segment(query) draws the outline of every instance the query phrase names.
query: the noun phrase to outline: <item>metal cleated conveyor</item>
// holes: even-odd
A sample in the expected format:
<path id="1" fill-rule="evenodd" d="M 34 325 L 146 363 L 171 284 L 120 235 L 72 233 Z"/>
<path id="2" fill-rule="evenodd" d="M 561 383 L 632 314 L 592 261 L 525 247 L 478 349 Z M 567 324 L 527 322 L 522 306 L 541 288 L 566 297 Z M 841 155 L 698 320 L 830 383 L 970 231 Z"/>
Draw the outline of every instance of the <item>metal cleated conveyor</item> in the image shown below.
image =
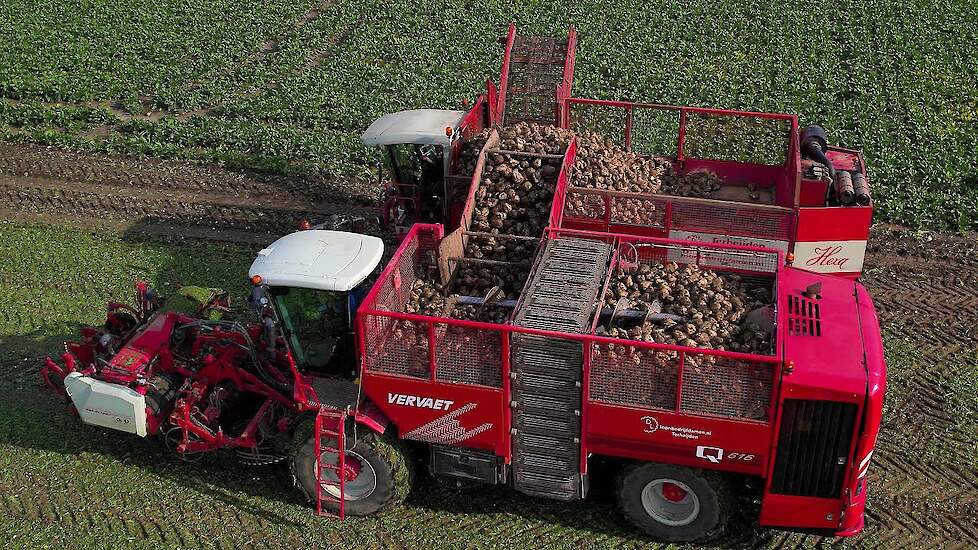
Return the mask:
<path id="1" fill-rule="evenodd" d="M 584 485 L 580 469 L 580 424 L 583 348 L 580 342 L 558 338 L 518 334 L 513 336 L 511 361 L 513 425 L 512 441 L 514 486 L 525 494 L 563 500 L 571 500 L 583 497 Z M 517 326 L 571 333 L 583 333 L 589 330 L 591 320 L 604 280 L 612 249 L 608 243 L 584 239 L 562 238 L 549 241 L 519 304 L 514 320 Z"/>

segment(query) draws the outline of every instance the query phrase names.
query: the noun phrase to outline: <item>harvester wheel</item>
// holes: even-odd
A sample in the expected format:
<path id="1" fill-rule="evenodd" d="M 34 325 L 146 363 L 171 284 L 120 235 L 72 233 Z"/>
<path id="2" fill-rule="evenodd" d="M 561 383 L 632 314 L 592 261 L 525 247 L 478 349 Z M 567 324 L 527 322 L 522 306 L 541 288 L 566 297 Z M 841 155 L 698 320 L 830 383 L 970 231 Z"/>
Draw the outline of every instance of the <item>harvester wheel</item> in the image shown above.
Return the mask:
<path id="1" fill-rule="evenodd" d="M 347 476 L 345 490 L 345 512 L 350 515 L 365 516 L 402 503 L 408 495 L 414 481 L 413 467 L 401 444 L 391 438 L 360 430 L 359 438 L 354 445 L 346 450 Z M 316 497 L 316 461 L 312 422 L 303 422 L 296 430 L 290 457 L 290 465 L 294 485 L 304 500 L 314 504 Z M 331 512 L 338 512 L 338 503 L 324 498 L 322 507 Z M 338 496 L 334 484 L 323 484 L 323 496 Z M 323 468 L 321 475 L 326 479 L 336 479 L 335 471 Z M 322 445 L 334 446 L 335 442 L 323 440 Z M 348 444 L 353 442 L 348 433 Z"/>
<path id="2" fill-rule="evenodd" d="M 617 496 L 620 508 L 626 517 L 639 528 L 652 536 L 665 541 L 684 542 L 709 539 L 720 535 L 726 526 L 732 507 L 732 491 L 729 484 L 723 476 L 714 472 L 657 463 L 637 463 L 625 468 L 618 479 Z"/>

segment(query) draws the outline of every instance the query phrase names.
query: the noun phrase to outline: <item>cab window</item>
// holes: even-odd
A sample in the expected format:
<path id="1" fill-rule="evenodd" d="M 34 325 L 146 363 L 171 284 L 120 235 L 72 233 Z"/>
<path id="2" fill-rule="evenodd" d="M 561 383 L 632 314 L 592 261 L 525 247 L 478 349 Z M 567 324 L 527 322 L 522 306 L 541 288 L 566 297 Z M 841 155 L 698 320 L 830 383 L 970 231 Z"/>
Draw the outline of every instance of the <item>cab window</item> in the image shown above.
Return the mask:
<path id="1" fill-rule="evenodd" d="M 422 177 L 422 165 L 415 145 L 411 144 L 397 144 L 389 147 L 390 155 L 390 159 L 397 183 L 415 185 L 420 184 Z"/>
<path id="2" fill-rule="evenodd" d="M 303 367 L 314 369 L 325 368 L 331 361 L 336 351 L 337 345 L 347 326 L 347 298 L 345 293 L 301 288 L 273 287 L 271 292 L 282 327 L 291 347 L 295 360 Z"/>

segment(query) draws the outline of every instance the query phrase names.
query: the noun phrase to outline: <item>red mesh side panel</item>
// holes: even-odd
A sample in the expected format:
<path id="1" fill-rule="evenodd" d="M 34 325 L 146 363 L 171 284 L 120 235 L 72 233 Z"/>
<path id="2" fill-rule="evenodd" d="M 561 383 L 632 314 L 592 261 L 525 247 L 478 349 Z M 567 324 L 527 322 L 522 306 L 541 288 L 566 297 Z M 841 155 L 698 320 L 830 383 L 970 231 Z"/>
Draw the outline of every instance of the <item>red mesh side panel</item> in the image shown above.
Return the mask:
<path id="1" fill-rule="evenodd" d="M 500 388 L 502 384 L 502 369 L 501 332 L 488 331 L 452 325 L 440 324 L 436 326 L 436 379 L 440 381 L 479 385 Z"/>
<path id="2" fill-rule="evenodd" d="M 625 130 L 627 122 L 627 112 L 625 108 L 603 105 L 570 103 L 570 128 L 577 132 L 590 131 L 597 132 L 620 146 L 625 147 Z"/>
<path id="3" fill-rule="evenodd" d="M 431 232 L 420 232 L 414 237 L 402 243 L 403 251 L 389 276 L 379 282 L 381 286 L 375 302 L 367 305 L 378 310 L 403 312 L 412 286 L 419 277 L 433 277 L 437 272 L 437 244 Z"/>
<path id="4" fill-rule="evenodd" d="M 757 420 L 767 420 L 774 372 L 774 365 L 770 363 L 752 362 L 702 354 L 688 354 L 685 359 L 682 390 L 681 408 L 683 412 L 707 414 Z"/>
<path id="5" fill-rule="evenodd" d="M 563 218 L 568 219 L 594 221 L 602 221 L 605 217 L 605 209 L 604 198 L 598 194 L 581 191 L 574 191 L 568 190 L 564 204 Z"/>
<path id="6" fill-rule="evenodd" d="M 611 197 L 611 224 L 628 225 L 656 228 L 665 228 L 665 222 L 666 200 L 662 199 L 630 197 L 617 197 Z"/>
<path id="7" fill-rule="evenodd" d="M 686 157 L 717 160 L 728 160 L 754 164 L 783 165 L 786 161 L 790 140 L 791 121 L 784 119 L 764 118 L 760 117 L 711 114 L 695 112 L 687 112 L 684 152 Z"/>
<path id="8" fill-rule="evenodd" d="M 429 348 L 427 324 L 398 320 L 380 315 L 364 314 L 364 333 L 366 368 L 371 371 L 422 378 L 429 377 Z M 437 269 L 434 254 L 436 247 L 433 231 L 422 230 L 402 244 L 402 251 L 396 263 L 386 277 L 378 282 L 379 288 L 374 302 L 364 305 L 377 310 L 403 312 L 413 283 L 428 271 Z"/>
<path id="9" fill-rule="evenodd" d="M 789 240 L 791 232 L 791 213 L 786 211 L 762 209 L 732 204 L 704 204 L 673 201 L 671 229 L 746 236 L 778 240 Z"/>
<path id="10" fill-rule="evenodd" d="M 678 352 L 638 349 L 631 345 L 611 344 L 601 344 L 592 346 L 589 388 L 589 398 L 594 401 L 599 401 L 612 404 L 669 409 L 674 409 L 678 376 Z"/>
<path id="11" fill-rule="evenodd" d="M 576 189 L 567 192 L 567 198 L 564 205 L 564 219 L 603 222 L 606 217 L 606 203 L 610 205 L 609 223 L 619 225 L 628 225 L 661 229 L 665 228 L 665 218 L 666 206 L 669 202 L 668 198 L 629 196 L 614 196 L 600 190 L 586 190 Z"/>
<path id="12" fill-rule="evenodd" d="M 657 263 L 671 261 L 680 264 L 693 264 L 706 268 L 733 268 L 761 273 L 776 273 L 779 263 L 779 257 L 776 252 L 757 250 L 731 250 L 689 245 L 648 243 L 624 241 L 619 251 L 624 262 Z"/>
<path id="13" fill-rule="evenodd" d="M 365 320 L 366 331 L 364 340 L 366 344 L 365 354 L 367 371 L 401 375 L 424 379 L 428 378 L 429 364 L 428 325 L 424 323 L 418 323 L 379 316 L 368 315 Z"/>
<path id="14" fill-rule="evenodd" d="M 563 214 L 564 220 L 571 220 L 603 223 L 606 218 L 605 203 L 611 204 L 610 225 L 644 227 L 661 230 L 700 232 L 721 235 L 729 235 L 787 241 L 791 239 L 792 213 L 788 210 L 779 210 L 753 207 L 729 202 L 717 201 L 707 204 L 664 195 L 654 196 L 613 196 L 603 190 L 585 190 L 574 188 L 567 191 Z"/>

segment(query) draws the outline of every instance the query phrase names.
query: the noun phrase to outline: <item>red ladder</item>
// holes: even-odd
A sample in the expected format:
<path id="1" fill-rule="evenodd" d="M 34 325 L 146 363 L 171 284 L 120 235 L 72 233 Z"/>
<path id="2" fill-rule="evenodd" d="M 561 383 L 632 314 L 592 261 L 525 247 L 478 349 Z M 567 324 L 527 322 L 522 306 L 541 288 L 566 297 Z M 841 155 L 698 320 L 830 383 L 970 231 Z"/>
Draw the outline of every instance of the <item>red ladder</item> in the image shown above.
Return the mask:
<path id="1" fill-rule="evenodd" d="M 346 410 L 340 410 L 321 407 L 315 419 L 316 492 L 316 512 L 318 516 L 345 518 L 345 488 L 346 474 L 345 447 L 345 425 L 348 414 Z M 329 481 L 322 479 L 322 472 L 324 468 L 334 471 L 339 482 Z M 324 510 L 323 502 L 338 502 L 338 514 L 334 514 Z M 332 453 L 337 457 L 335 463 L 323 463 L 323 453 Z M 329 494 L 324 489 L 324 485 L 337 487 L 339 491 L 339 498 Z M 325 446 L 322 441 L 324 437 L 336 441 L 335 447 Z"/>

